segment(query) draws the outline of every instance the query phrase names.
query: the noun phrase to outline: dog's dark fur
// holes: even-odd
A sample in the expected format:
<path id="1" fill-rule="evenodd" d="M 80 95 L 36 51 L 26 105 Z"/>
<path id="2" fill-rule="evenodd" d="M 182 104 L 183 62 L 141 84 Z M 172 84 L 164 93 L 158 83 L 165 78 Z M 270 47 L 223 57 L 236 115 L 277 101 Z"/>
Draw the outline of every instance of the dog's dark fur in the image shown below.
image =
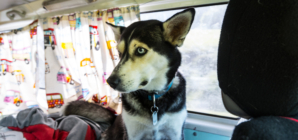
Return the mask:
<path id="1" fill-rule="evenodd" d="M 180 83 L 177 87 L 172 89 L 164 95 L 163 96 L 163 97 L 156 100 L 156 104 L 159 106 L 158 118 L 161 118 L 164 113 L 167 112 L 178 112 L 184 108 L 185 106 L 186 99 L 185 94 L 185 85 L 186 83 L 184 79 L 180 73 L 178 75 L 180 78 Z M 143 90 L 138 90 L 138 91 L 123 95 L 123 109 L 124 109 L 128 112 L 133 115 L 138 115 L 151 118 L 150 117 L 152 113 L 151 113 L 150 109 L 153 105 L 152 101 L 148 101 L 148 95 L 152 95 L 153 94 Z M 126 133 L 119 133 L 122 132 L 126 132 L 121 116 L 118 116 L 115 122 L 111 127 L 111 128 L 106 131 L 106 139 L 116 140 L 121 139 L 125 139 Z M 141 106 L 140 108 L 144 108 L 144 110 L 136 110 L 130 102 L 132 100 L 137 100 L 140 102 Z M 159 130 L 163 133 L 169 133 L 166 135 L 171 135 L 171 131 L 165 130 Z M 183 130 L 181 127 L 181 131 L 183 135 Z"/>
<path id="2" fill-rule="evenodd" d="M 194 9 L 188 9 L 178 13 L 169 19 L 164 23 L 156 20 L 142 21 L 134 23 L 127 28 L 110 25 L 115 33 L 116 40 L 119 42 L 124 41 L 122 48 L 118 48 L 121 58 L 121 60 L 107 81 L 112 88 L 124 92 L 130 92 L 123 94 L 123 113 L 116 117 L 106 109 L 96 104 L 80 101 L 71 102 L 65 109 L 64 115 L 80 115 L 91 119 L 99 123 L 106 123 L 112 125 L 102 135 L 103 139 L 113 140 L 126 139 L 183 139 L 183 124 L 186 117 L 186 101 L 185 88 L 186 82 L 182 75 L 177 71 L 181 61 L 181 55 L 177 47 L 182 45 L 185 38 L 192 24 L 195 12 Z M 137 60 L 141 60 L 147 57 L 134 55 L 128 52 L 136 46 L 131 45 L 132 39 L 145 44 L 148 51 L 153 51 L 150 55 L 155 57 L 149 59 L 159 59 L 167 64 L 161 69 L 153 72 L 157 74 L 146 79 L 142 78 L 142 84 L 136 83 L 137 87 L 133 87 L 125 82 L 126 78 L 133 78 L 129 82 L 133 81 L 135 77 L 128 76 L 128 73 L 121 73 L 123 67 L 129 63 L 137 63 Z M 155 93 L 162 93 L 173 79 L 173 85 L 170 90 L 156 100 L 156 104 L 159 108 L 158 115 L 158 123 L 155 127 L 152 123 L 152 113 L 150 109 L 153 105 L 153 101 L 148 100 L 148 95 L 152 95 Z M 135 68 L 141 72 L 136 77 L 146 77 L 148 74 L 142 75 L 142 68 Z M 148 65 L 160 65 L 155 63 L 160 60 L 154 61 L 148 60 Z M 161 77 L 162 80 L 153 81 Z M 166 72 L 162 74 L 163 69 Z M 140 81 L 138 78 L 136 81 Z M 149 88 L 150 86 L 154 88 Z"/>
<path id="3" fill-rule="evenodd" d="M 101 106 L 97 104 L 91 103 L 89 103 L 85 101 L 72 101 L 74 102 L 70 102 L 64 112 L 64 115 L 76 115 L 85 116 L 100 124 L 103 124 L 100 126 L 104 128 L 101 129 L 105 130 L 115 122 L 116 117 L 112 112 Z M 100 117 L 98 116 L 100 113 Z"/>

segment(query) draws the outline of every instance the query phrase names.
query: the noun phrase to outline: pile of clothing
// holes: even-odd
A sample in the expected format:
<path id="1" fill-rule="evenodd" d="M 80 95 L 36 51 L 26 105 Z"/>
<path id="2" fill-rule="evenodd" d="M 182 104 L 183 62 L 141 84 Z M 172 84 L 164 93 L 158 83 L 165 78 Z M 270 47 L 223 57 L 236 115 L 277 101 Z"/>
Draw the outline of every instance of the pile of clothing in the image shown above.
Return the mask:
<path id="1" fill-rule="evenodd" d="M 37 108 L 29 108 L 31 109 L 26 109 L 19 112 L 15 117 L 11 115 L 0 120 L 0 140 L 21 140 L 25 139 L 30 140 L 62 140 L 66 139 L 77 140 L 93 140 L 101 138 L 101 134 L 108 126 L 108 124 L 102 123 L 97 123 L 87 118 L 80 116 L 73 115 L 67 116 L 60 116 L 59 113 L 47 115 L 41 109 Z"/>

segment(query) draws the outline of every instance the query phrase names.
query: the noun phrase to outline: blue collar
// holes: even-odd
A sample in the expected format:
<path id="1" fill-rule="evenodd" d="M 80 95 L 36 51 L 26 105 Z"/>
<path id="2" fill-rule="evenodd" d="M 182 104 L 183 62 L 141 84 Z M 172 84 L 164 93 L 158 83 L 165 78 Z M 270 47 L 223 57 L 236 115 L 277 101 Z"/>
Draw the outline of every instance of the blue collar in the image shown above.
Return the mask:
<path id="1" fill-rule="evenodd" d="M 166 90 L 165 91 L 165 92 L 158 94 L 154 94 L 155 98 L 156 99 L 157 99 L 163 95 L 168 92 L 173 84 L 174 78 L 168 86 Z M 148 95 L 148 98 L 151 102 L 152 98 L 152 95 Z"/>

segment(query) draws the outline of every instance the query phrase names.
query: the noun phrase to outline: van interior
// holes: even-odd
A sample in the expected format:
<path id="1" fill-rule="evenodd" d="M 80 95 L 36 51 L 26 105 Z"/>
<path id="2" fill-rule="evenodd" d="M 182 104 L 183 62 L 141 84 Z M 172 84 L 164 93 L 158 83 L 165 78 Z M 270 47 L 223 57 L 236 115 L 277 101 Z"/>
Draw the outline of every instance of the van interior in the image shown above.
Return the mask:
<path id="1" fill-rule="evenodd" d="M 112 30 L 105 22 L 127 27 L 134 22 L 153 20 L 164 22 L 169 18 L 177 13 L 189 8 L 194 8 L 196 14 L 191 27 L 182 46 L 178 48 L 182 56 L 181 65 L 178 70 L 186 80 L 186 101 L 187 117 L 183 126 L 184 140 L 293 140 L 297 139 L 298 113 L 298 98 L 297 94 L 298 78 L 298 40 L 298 2 L 291 0 L 163 0 L 1 0 L 0 12 L 0 122 L 10 115 L 17 116 L 18 112 L 31 108 L 40 108 L 45 114 L 52 115 L 63 110 L 63 105 L 76 100 L 83 100 L 96 103 L 110 109 L 117 115 L 122 114 L 122 97 L 123 93 L 113 90 L 106 81 L 120 60 L 121 56 L 116 46 L 120 43 Z M 0 125 L 0 140 L 6 138 L 1 135 L 9 130 Z M 77 33 L 79 29 L 82 34 Z"/>

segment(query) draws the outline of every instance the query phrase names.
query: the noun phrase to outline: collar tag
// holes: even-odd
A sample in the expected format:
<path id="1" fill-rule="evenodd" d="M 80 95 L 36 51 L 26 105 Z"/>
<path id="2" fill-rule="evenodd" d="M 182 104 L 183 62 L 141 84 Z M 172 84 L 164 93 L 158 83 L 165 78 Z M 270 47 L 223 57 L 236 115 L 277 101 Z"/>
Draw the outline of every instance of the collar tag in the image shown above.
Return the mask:
<path id="1" fill-rule="evenodd" d="M 157 107 L 155 101 L 156 103 L 155 99 L 155 95 L 156 95 L 154 92 L 153 99 L 153 106 L 151 108 L 152 115 L 152 119 L 153 125 L 156 125 L 158 121 L 157 117 L 159 108 Z"/>

